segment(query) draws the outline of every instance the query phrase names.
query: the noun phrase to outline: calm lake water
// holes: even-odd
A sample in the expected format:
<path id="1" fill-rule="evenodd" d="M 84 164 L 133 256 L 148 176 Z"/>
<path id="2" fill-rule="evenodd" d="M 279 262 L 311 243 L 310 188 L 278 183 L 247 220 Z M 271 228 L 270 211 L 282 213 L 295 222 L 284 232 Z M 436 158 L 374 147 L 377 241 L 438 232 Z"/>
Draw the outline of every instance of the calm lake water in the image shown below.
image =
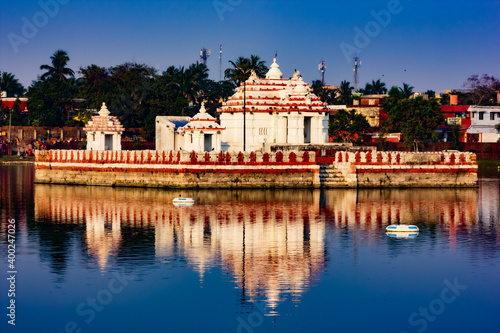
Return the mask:
<path id="1" fill-rule="evenodd" d="M 178 191 L 147 189 L 33 185 L 33 168 L 18 166 L 0 166 L 1 272 L 0 287 L 1 315 L 0 332 L 372 332 L 500 332 L 500 178 L 497 173 L 482 176 L 479 189 L 344 190 L 314 190 Z M 16 326 L 8 325 L 8 226 L 8 219 L 16 219 Z M 421 229 L 415 238 L 391 238 L 385 232 L 386 225 L 397 222 L 415 224 Z M 171 200 L 180 194 L 196 198 L 194 207 L 175 208 Z"/>

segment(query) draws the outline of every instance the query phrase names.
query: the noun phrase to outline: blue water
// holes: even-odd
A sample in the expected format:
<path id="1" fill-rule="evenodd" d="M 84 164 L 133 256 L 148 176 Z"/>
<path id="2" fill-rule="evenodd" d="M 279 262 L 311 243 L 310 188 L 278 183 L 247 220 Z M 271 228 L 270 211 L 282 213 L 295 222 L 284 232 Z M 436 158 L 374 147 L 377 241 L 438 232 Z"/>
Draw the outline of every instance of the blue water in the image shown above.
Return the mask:
<path id="1" fill-rule="evenodd" d="M 0 291 L 1 313 L 0 332 L 352 332 L 500 332 L 500 178 L 496 175 L 481 178 L 479 189 L 339 190 L 174 191 L 143 189 L 34 185 L 32 167 L 0 167 L 1 268 Z M 16 219 L 16 326 L 8 325 L 7 224 L 9 219 Z M 393 238 L 385 234 L 385 226 L 397 222 L 417 225 L 421 232 L 414 238 Z M 197 199 L 193 207 L 175 208 L 171 201 L 180 195 Z"/>

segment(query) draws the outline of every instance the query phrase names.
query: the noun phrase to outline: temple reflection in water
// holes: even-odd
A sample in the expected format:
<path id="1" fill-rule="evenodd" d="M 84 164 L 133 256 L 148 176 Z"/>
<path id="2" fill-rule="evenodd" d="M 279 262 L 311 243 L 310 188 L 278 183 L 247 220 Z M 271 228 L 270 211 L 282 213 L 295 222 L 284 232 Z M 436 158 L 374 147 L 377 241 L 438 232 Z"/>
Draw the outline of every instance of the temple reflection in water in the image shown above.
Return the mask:
<path id="1" fill-rule="evenodd" d="M 39 228 L 51 224 L 65 224 L 74 226 L 76 231 L 81 232 L 81 246 L 86 256 L 103 271 L 126 260 L 132 262 L 136 259 L 162 262 L 179 257 L 184 257 L 189 266 L 198 273 L 201 282 L 207 270 L 218 266 L 232 276 L 237 286 L 249 300 L 264 299 L 269 308 L 275 308 L 283 298 L 290 297 L 296 301 L 320 276 L 326 266 L 328 243 L 337 239 L 328 237 L 328 227 L 352 233 L 347 241 L 354 245 L 358 232 L 363 235 L 363 242 L 387 242 L 383 229 L 390 223 L 423 223 L 443 229 L 448 233 L 449 243 L 453 248 L 458 232 L 472 233 L 478 214 L 478 195 L 475 189 L 453 190 L 370 190 L 365 191 L 347 190 L 315 191 L 294 190 L 280 191 L 183 191 L 182 195 L 196 198 L 195 207 L 176 208 L 171 203 L 173 197 L 178 196 L 179 192 L 147 189 L 35 185 L 35 223 Z M 491 215 L 491 207 L 481 207 L 480 211 L 487 210 Z"/>

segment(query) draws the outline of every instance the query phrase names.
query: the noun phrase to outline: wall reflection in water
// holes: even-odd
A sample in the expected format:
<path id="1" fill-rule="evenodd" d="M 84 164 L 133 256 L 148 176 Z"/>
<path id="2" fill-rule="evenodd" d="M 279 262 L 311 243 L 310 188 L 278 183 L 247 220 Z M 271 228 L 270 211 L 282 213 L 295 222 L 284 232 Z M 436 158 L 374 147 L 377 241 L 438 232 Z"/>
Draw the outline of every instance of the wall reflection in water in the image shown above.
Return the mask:
<path id="1" fill-rule="evenodd" d="M 303 191 L 202 191 L 185 194 L 195 197 L 197 205 L 186 208 L 175 208 L 171 202 L 178 193 L 156 190 L 35 185 L 35 221 L 39 224 L 70 224 L 83 226 L 83 247 L 103 272 L 113 261 L 136 260 L 137 264 L 148 260 L 152 249 L 156 259 L 185 258 L 192 269 L 198 272 L 201 280 L 208 268 L 221 267 L 234 277 L 235 283 L 252 302 L 256 297 L 264 297 L 269 307 L 275 308 L 285 294 L 297 299 L 308 287 L 325 265 L 325 217 L 320 213 L 319 192 Z M 138 243 L 130 240 L 134 235 L 134 228 L 140 234 L 147 235 Z M 148 230 L 154 230 L 154 241 L 148 242 Z"/>
<path id="2" fill-rule="evenodd" d="M 184 260 L 203 279 L 206 272 L 213 267 L 220 267 L 230 275 L 245 298 L 251 300 L 264 299 L 269 307 L 275 308 L 283 298 L 290 297 L 296 301 L 324 272 L 328 254 L 327 233 L 331 228 L 363 233 L 365 242 L 386 242 L 384 227 L 395 222 L 419 224 L 424 228 L 431 226 L 441 228 L 451 247 L 456 246 L 457 232 L 473 233 L 478 217 L 485 208 L 491 215 L 491 207 L 483 207 L 476 189 L 456 190 L 354 190 L 309 191 L 305 190 L 271 191 L 182 191 L 182 195 L 196 198 L 194 207 L 177 208 L 172 205 L 172 200 L 180 192 L 145 189 L 35 185 L 35 223 L 39 229 L 45 225 L 74 225 L 74 231 L 81 233 L 82 250 L 102 271 L 126 261 L 135 265 Z M 490 225 L 497 229 L 497 220 Z M 495 230 L 495 240 L 499 233 Z"/>

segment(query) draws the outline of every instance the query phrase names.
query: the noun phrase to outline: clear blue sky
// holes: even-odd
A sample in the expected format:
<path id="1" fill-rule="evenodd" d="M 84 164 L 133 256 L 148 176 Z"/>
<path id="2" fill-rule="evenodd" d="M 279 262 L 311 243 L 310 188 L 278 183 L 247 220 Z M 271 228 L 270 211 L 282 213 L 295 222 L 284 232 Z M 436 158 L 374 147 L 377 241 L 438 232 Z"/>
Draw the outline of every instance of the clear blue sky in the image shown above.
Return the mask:
<path id="1" fill-rule="evenodd" d="M 42 73 L 38 66 L 50 63 L 50 57 L 58 48 L 67 51 L 70 57 L 69 65 L 76 73 L 79 67 L 94 64 L 107 67 L 127 62 L 143 63 L 164 71 L 169 65 L 186 66 L 199 60 L 199 50 L 203 47 L 213 50 L 208 62 L 211 79 L 219 80 L 219 43 L 223 42 L 223 69 L 228 67 L 228 60 L 233 60 L 240 56 L 258 55 L 270 65 L 276 51 L 281 70 L 286 77 L 292 76 L 294 69 L 300 70 L 307 83 L 319 78 L 318 65 L 322 58 L 327 62 L 326 83 L 336 85 L 343 80 L 353 82 L 352 62 L 345 59 L 353 53 L 344 52 L 341 47 L 355 47 L 361 60 L 360 79 L 361 87 L 368 81 L 379 78 L 389 86 L 410 83 L 418 91 L 461 88 L 464 81 L 472 74 L 489 74 L 500 78 L 500 1 L 425 0 L 351 1 L 279 0 L 271 1 L 255 0 L 150 0 L 142 1 L 120 0 L 18 0 L 3 3 L 0 12 L 0 70 L 13 73 L 26 87 Z M 390 17 L 381 14 L 378 23 L 373 13 L 390 13 Z M 355 29 L 366 34 L 369 40 L 359 37 Z"/>

